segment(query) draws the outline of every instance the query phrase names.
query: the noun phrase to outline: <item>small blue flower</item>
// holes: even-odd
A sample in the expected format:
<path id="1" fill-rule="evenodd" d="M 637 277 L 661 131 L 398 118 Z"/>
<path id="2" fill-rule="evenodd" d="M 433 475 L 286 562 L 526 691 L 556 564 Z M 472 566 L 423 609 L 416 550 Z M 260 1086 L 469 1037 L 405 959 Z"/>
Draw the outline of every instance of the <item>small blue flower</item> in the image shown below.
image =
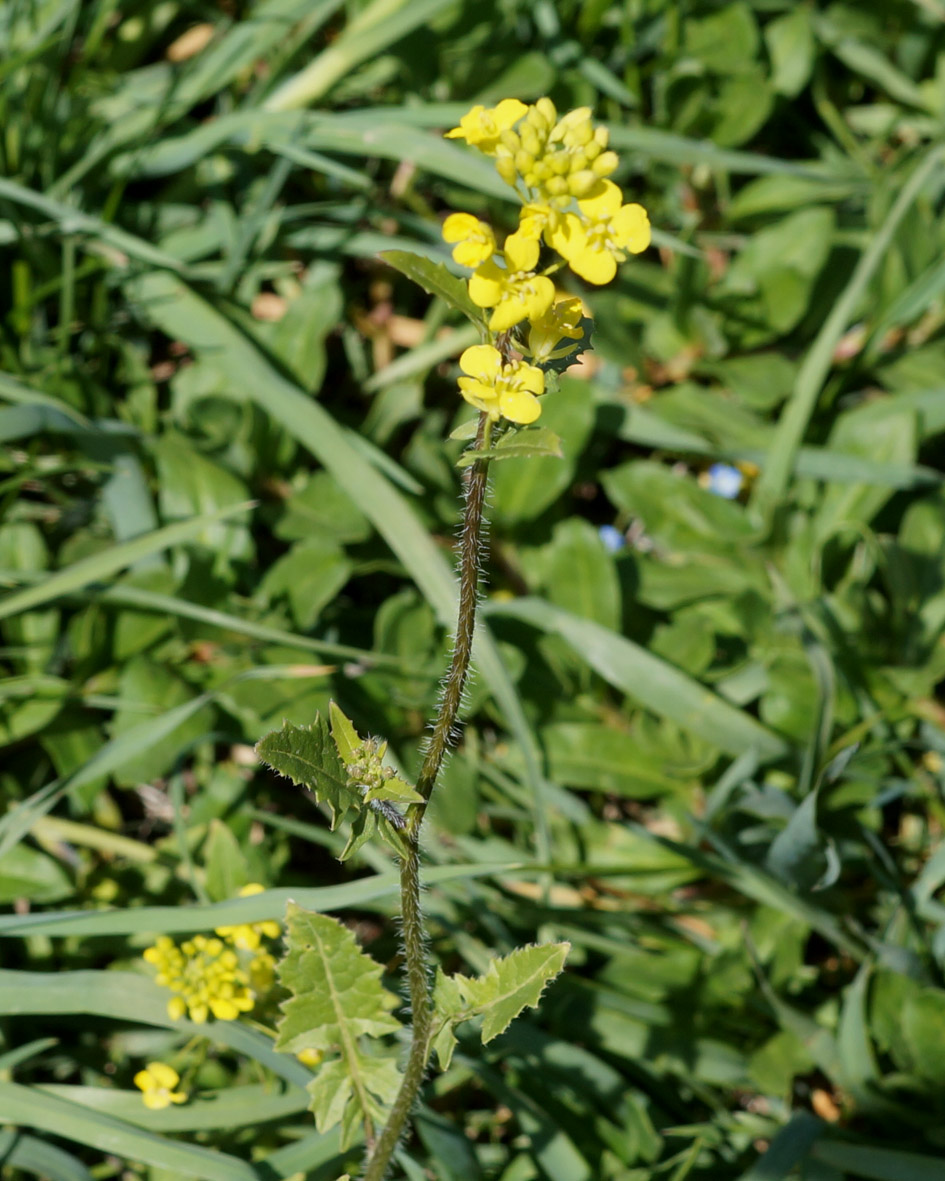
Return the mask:
<path id="1" fill-rule="evenodd" d="M 615 527 L 611 525 L 601 525 L 598 530 L 599 537 L 605 547 L 609 552 L 614 553 L 619 551 L 626 546 L 626 539 L 623 533 Z"/>
<path id="2" fill-rule="evenodd" d="M 726 499 L 734 499 L 738 497 L 743 485 L 743 476 L 737 467 L 722 463 L 715 463 L 707 471 L 705 485 L 710 492 Z"/>

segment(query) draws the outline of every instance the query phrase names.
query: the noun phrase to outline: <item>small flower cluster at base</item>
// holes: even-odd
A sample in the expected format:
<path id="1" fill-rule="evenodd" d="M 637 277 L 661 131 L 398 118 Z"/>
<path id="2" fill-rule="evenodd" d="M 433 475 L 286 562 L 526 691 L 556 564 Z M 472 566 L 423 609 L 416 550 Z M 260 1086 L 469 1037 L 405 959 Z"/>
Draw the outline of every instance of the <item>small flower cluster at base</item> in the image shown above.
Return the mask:
<path id="1" fill-rule="evenodd" d="M 152 1062 L 143 1070 L 136 1073 L 133 1080 L 135 1086 L 142 1090 L 142 1100 L 145 1106 L 152 1110 L 161 1110 L 173 1104 L 181 1104 L 186 1102 L 188 1097 L 186 1093 L 173 1090 L 180 1081 L 177 1072 L 165 1063 Z"/>
<path id="2" fill-rule="evenodd" d="M 196 1023 L 203 1024 L 210 1014 L 221 1020 L 236 1020 L 241 1013 L 251 1011 L 255 1002 L 247 972 L 241 967 L 237 953 L 220 939 L 198 935 L 178 946 L 167 936 L 160 936 L 154 946 L 145 950 L 144 959 L 157 968 L 157 983 L 170 989 L 175 995 L 167 1004 L 169 1018 L 176 1020 L 187 1016 Z"/>
<path id="3" fill-rule="evenodd" d="M 168 1016 L 174 1021 L 187 1016 L 196 1023 L 203 1024 L 211 1014 L 218 1020 L 234 1020 L 254 1007 L 257 997 L 271 989 L 275 978 L 275 958 L 261 946 L 262 937 L 275 938 L 281 934 L 281 925 L 273 920 L 222 926 L 216 929 L 216 937 L 198 935 L 177 945 L 169 936 L 159 936 L 154 945 L 144 951 L 143 958 L 157 969 L 156 982 L 175 994 L 167 1005 Z M 265 890 L 261 884 L 251 883 L 240 890 L 239 897 L 252 896 Z"/>
<path id="4" fill-rule="evenodd" d="M 507 98 L 492 108 L 476 105 L 446 137 L 461 139 L 494 159 L 499 176 L 516 190 L 522 202 L 518 228 L 498 247 L 491 226 L 469 213 L 448 215 L 441 230 L 456 262 L 474 271 L 467 287 L 472 304 L 490 313 L 487 324 L 490 334 L 513 333 L 511 337 L 468 349 L 460 359 L 462 396 L 494 419 L 503 417 L 520 424 L 534 422 L 541 412 L 537 399 L 545 390 L 541 366 L 575 352 L 584 336 L 580 301 L 572 297 L 558 300 L 549 274 L 563 265 L 560 261 L 541 273 L 539 263 L 542 243 L 554 250 L 576 275 L 597 286 L 610 282 L 627 255 L 640 253 L 650 245 L 651 231 L 646 211 L 638 204 L 624 204 L 620 188 L 609 178 L 619 164 L 617 156 L 608 146 L 608 129 L 593 125 L 589 107 L 575 109 L 560 117 L 551 99 L 541 98 L 532 106 Z M 534 365 L 514 360 L 512 348 L 530 357 Z"/>

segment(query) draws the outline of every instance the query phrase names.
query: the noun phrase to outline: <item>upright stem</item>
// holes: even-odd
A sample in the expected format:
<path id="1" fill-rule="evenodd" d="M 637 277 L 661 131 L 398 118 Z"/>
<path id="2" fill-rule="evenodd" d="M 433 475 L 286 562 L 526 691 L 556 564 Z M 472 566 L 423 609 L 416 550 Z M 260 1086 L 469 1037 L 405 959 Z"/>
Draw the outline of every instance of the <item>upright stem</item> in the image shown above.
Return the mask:
<path id="1" fill-rule="evenodd" d="M 458 618 L 453 652 L 432 734 L 415 788 L 425 801 L 410 806 L 403 835 L 407 848 L 400 867 L 401 904 L 404 951 L 412 1011 L 411 1046 L 403 1079 L 386 1126 L 378 1138 L 363 1175 L 363 1181 L 382 1181 L 394 1150 L 402 1134 L 422 1082 L 430 1051 L 433 1016 L 420 895 L 419 829 L 444 758 L 455 735 L 455 728 L 471 657 L 477 605 L 482 518 L 487 478 L 488 460 L 479 460 L 467 470 L 466 496 L 460 548 L 460 584 Z M 481 413 L 474 450 L 486 450 L 489 445 L 491 421 Z"/>

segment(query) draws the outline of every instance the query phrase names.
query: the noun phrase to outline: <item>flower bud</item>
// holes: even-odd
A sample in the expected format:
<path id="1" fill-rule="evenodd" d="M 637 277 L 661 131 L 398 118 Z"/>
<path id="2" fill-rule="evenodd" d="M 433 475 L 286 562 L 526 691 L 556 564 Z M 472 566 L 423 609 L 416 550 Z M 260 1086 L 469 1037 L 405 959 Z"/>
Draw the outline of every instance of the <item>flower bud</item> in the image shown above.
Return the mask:
<path id="1" fill-rule="evenodd" d="M 501 179 L 509 185 L 514 186 L 518 175 L 513 158 L 509 155 L 502 155 L 496 157 L 495 166 L 497 171 Z"/>
<path id="2" fill-rule="evenodd" d="M 617 154 L 612 151 L 606 151 L 594 160 L 592 166 L 595 173 L 600 177 L 605 177 L 611 174 L 616 168 L 619 162 Z"/>
<path id="3" fill-rule="evenodd" d="M 580 199 L 589 196 L 593 189 L 600 184 L 600 178 L 592 169 L 585 169 L 571 174 L 568 179 L 569 190 L 574 197 Z"/>
<path id="4" fill-rule="evenodd" d="M 522 130 L 521 137 L 521 145 L 524 150 L 534 157 L 538 157 L 541 153 L 543 145 L 540 137 L 532 127 L 526 125 Z"/>
<path id="5" fill-rule="evenodd" d="M 538 98 L 534 108 L 543 118 L 547 127 L 550 128 L 557 122 L 557 111 L 550 99 L 546 97 Z"/>
<path id="6" fill-rule="evenodd" d="M 546 183 L 547 191 L 554 196 L 559 197 L 565 195 L 569 195 L 568 183 L 563 176 L 552 176 Z"/>
<path id="7" fill-rule="evenodd" d="M 521 146 L 521 142 L 520 138 L 516 132 L 510 129 L 506 129 L 501 133 L 499 138 L 501 144 L 506 150 L 512 154 L 519 150 Z"/>
<path id="8" fill-rule="evenodd" d="M 563 176 L 567 174 L 571 168 L 570 158 L 568 154 L 564 152 L 558 152 L 547 158 L 552 175 Z"/>
<path id="9" fill-rule="evenodd" d="M 601 150 L 606 149 L 609 143 L 609 130 L 603 126 L 598 126 L 594 131 L 594 142 L 598 144 Z"/>
<path id="10" fill-rule="evenodd" d="M 535 165 L 535 157 L 523 150 L 519 150 L 515 155 L 514 159 L 516 168 L 521 175 L 531 171 Z"/>

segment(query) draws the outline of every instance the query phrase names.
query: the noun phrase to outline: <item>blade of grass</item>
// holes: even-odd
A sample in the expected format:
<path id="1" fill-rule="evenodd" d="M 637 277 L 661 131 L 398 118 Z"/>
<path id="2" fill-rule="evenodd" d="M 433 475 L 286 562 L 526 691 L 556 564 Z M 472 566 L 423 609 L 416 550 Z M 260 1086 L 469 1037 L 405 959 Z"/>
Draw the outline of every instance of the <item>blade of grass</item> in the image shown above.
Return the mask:
<path id="1" fill-rule="evenodd" d="M 283 919 L 287 902 L 294 901 L 305 908 L 322 912 L 355 908 L 397 892 L 399 879 L 395 872 L 367 876 L 338 886 L 271 889 L 255 895 L 207 905 L 190 906 L 142 907 L 89 912 L 84 911 L 0 916 L 0 936 L 19 936 L 41 932 L 48 936 L 65 935 L 106 936 L 209 931 L 218 926 Z M 427 884 L 511 873 L 521 867 L 519 862 L 433 866 L 424 874 Z"/>
<path id="2" fill-rule="evenodd" d="M 27 611 L 79 590 L 92 583 L 106 581 L 113 575 L 150 555 L 192 539 L 208 525 L 250 510 L 253 506 L 253 502 L 230 506 L 212 513 L 175 523 L 92 555 L 50 575 L 40 582 L 0 599 L 0 620 Z"/>
<path id="3" fill-rule="evenodd" d="M 868 283 L 884 256 L 894 232 L 942 160 L 945 148 L 938 144 L 926 153 L 905 184 L 867 250 L 862 254 L 846 287 L 829 314 L 801 366 L 793 393 L 779 422 L 767 462 L 753 490 L 751 506 L 762 519 L 768 519 L 785 494 L 798 450 L 832 364 L 835 347 L 847 327 Z"/>
<path id="4" fill-rule="evenodd" d="M 574 615 L 537 598 L 524 598 L 509 602 L 490 602 L 486 607 L 486 614 L 512 617 L 562 637 L 594 671 L 646 708 L 670 720 L 728 752 L 737 755 L 754 748 L 762 760 L 773 760 L 782 756 L 789 750 L 784 740 L 689 676 L 639 645 L 598 624 Z"/>
<path id="5" fill-rule="evenodd" d="M 258 1181 L 259 1174 L 249 1164 L 219 1151 L 168 1139 L 140 1129 L 115 1118 L 32 1088 L 0 1080 L 0 1107 L 6 1121 L 48 1132 L 107 1154 L 139 1162 L 165 1170 L 175 1176 L 199 1178 L 203 1181 Z"/>

